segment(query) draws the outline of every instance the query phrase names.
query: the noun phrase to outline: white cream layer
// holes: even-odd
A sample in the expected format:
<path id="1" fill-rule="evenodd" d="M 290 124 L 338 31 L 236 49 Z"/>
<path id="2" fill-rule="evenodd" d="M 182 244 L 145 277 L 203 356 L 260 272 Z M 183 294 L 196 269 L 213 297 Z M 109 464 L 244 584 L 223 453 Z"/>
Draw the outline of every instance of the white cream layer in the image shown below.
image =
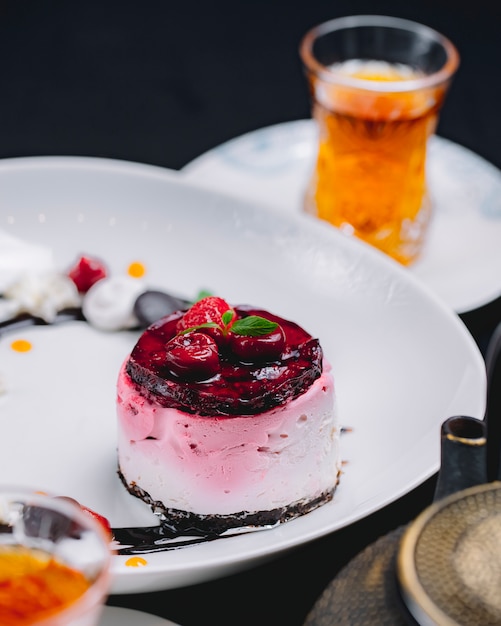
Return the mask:
<path id="1" fill-rule="evenodd" d="M 334 386 L 329 366 L 324 368 L 324 372 L 304 394 L 282 406 L 256 416 L 202 417 L 152 403 L 140 395 L 123 365 L 118 378 L 118 442 L 119 466 L 128 484 L 136 484 L 165 506 L 202 514 L 226 514 L 267 510 L 314 498 L 336 486 L 339 467 L 338 448 L 339 433 L 334 402 Z"/>

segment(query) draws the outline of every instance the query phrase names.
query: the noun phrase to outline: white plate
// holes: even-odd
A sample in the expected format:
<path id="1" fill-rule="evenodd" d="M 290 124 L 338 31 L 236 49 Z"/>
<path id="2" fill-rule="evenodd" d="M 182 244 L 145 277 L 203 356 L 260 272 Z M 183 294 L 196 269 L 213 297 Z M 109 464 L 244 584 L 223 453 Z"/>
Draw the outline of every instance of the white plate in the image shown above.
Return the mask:
<path id="1" fill-rule="evenodd" d="M 421 259 L 409 269 L 458 313 L 469 311 L 487 303 L 501 295 L 501 190 L 501 172 L 476 154 L 445 139 L 436 136 L 431 139 L 428 169 L 431 194 L 434 200 L 435 212 L 427 243 Z M 232 140 L 199 157 L 186 166 L 182 171 L 191 182 L 265 204 L 272 208 L 291 213 L 301 212 L 303 194 L 316 154 L 316 128 L 311 120 L 302 120 L 268 127 Z"/>
<path id="2" fill-rule="evenodd" d="M 157 616 L 134 610 L 116 607 L 105 606 L 99 626 L 177 626 L 175 623 Z"/>
<path id="3" fill-rule="evenodd" d="M 146 264 L 148 284 L 192 297 L 201 288 L 208 288 L 234 304 L 250 302 L 294 320 L 319 337 L 333 366 L 341 422 L 354 430 L 342 437 L 342 457 L 348 461 L 334 502 L 273 530 L 224 539 L 172 551 L 146 555 L 145 567 L 129 567 L 125 556 L 113 556 L 114 593 L 144 592 L 193 584 L 241 570 L 345 526 L 377 510 L 417 486 L 439 469 L 440 424 L 455 413 L 483 417 L 485 404 L 485 373 L 483 360 L 470 334 L 454 313 L 403 268 L 375 250 L 306 215 L 285 215 L 227 196 L 188 185 L 179 176 L 165 170 L 107 160 L 78 158 L 27 158 L 0 162 L 0 228 L 14 235 L 53 247 L 61 269 L 71 265 L 79 252 L 102 256 L 114 274 L 124 272 L 130 261 L 139 260 Z M 133 334 L 99 332 L 82 323 L 74 322 L 58 326 L 24 329 L 0 339 L 0 377 L 6 390 L 0 397 L 0 474 L 2 481 L 26 484 L 73 497 L 106 516 L 114 527 L 153 523 L 148 507 L 125 491 L 116 475 L 115 385 L 120 364 L 137 339 Z M 30 352 L 16 353 L 10 347 L 10 337 L 28 339 L 34 345 Z"/>

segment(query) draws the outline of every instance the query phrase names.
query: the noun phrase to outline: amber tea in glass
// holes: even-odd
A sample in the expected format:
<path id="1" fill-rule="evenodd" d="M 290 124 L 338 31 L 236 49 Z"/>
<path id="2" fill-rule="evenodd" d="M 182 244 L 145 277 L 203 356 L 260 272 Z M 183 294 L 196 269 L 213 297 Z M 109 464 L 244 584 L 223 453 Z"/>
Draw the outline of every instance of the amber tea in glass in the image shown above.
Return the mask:
<path id="1" fill-rule="evenodd" d="M 305 195 L 305 210 L 378 248 L 404 265 L 412 264 L 420 254 L 432 213 L 432 208 L 426 175 L 427 142 L 436 129 L 439 113 L 452 77 L 459 65 L 459 55 L 454 45 L 441 34 L 425 26 L 406 20 L 382 16 L 350 16 L 329 21 L 310 30 L 301 41 L 300 51 L 310 90 L 313 117 L 318 127 L 319 137 L 317 161 Z"/>

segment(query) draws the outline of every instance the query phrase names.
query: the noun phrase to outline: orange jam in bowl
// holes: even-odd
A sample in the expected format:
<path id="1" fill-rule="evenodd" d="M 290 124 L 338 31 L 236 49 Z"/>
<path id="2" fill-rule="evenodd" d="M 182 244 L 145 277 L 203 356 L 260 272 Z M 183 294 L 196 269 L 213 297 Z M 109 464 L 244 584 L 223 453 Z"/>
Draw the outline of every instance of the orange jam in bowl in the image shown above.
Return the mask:
<path id="1" fill-rule="evenodd" d="M 60 562 L 50 554 L 21 546 L 0 546 L 0 625 L 5 626 L 23 626 L 29 624 L 38 624 L 41 620 L 45 620 L 76 601 L 89 589 L 91 583 L 83 573 Z"/>
<path id="2" fill-rule="evenodd" d="M 77 504 L 66 499 L 18 489 L 14 490 L 0 487 L 0 626 L 97 626 L 110 586 L 110 538 L 100 523 L 82 510 Z"/>

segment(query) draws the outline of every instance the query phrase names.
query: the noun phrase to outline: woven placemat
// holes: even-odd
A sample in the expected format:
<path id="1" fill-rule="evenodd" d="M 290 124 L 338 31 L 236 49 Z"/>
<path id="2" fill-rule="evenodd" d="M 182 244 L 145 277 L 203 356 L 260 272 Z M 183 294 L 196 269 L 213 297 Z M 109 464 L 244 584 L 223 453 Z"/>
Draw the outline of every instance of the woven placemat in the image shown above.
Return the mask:
<path id="1" fill-rule="evenodd" d="M 395 562 L 401 538 L 406 527 L 402 526 L 382 537 L 366 548 L 345 566 L 323 592 L 307 616 L 303 626 L 407 626 L 416 624 L 404 607 L 398 591 L 395 572 Z"/>

